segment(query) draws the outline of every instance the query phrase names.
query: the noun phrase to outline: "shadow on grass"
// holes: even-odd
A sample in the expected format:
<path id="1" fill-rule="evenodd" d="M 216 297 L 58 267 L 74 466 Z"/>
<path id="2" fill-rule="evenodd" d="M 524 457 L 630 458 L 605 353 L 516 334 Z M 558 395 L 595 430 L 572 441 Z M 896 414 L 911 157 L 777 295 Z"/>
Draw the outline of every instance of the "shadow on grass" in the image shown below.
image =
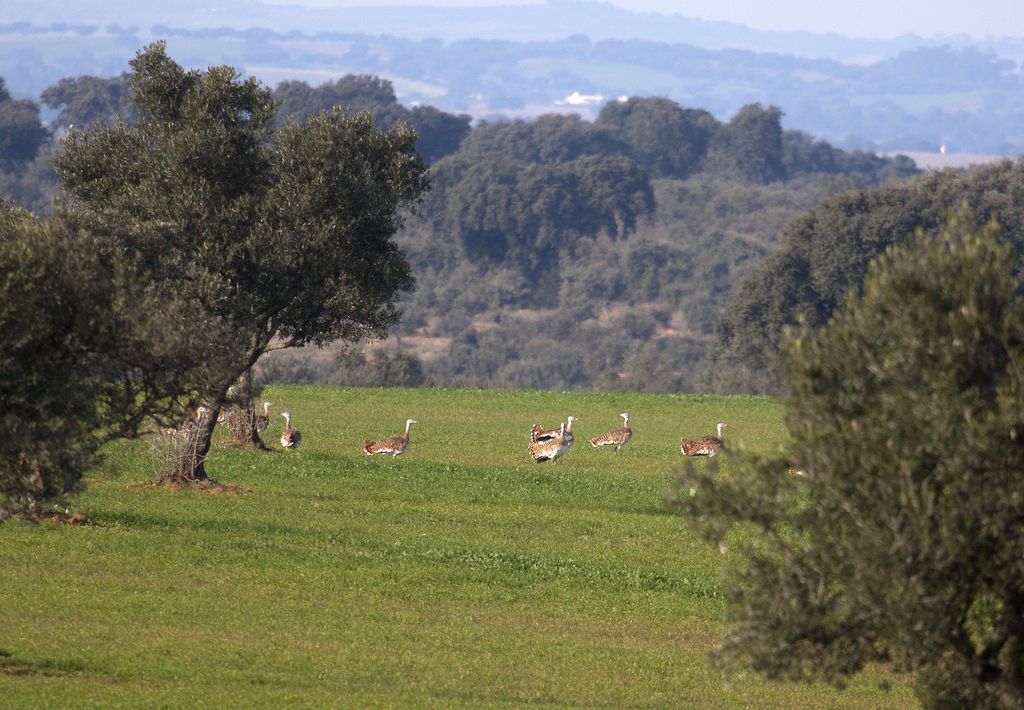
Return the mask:
<path id="1" fill-rule="evenodd" d="M 165 516 L 133 510 L 104 511 L 97 515 L 105 524 L 143 530 L 162 529 L 180 529 L 229 534 L 233 533 L 258 534 L 302 535 L 314 532 L 304 528 L 277 524 L 251 519 L 234 519 L 226 517 L 199 517 L 193 518 Z"/>
<path id="2" fill-rule="evenodd" d="M 35 661 L 20 659 L 9 652 L 0 649 L 0 676 L 7 676 L 11 677 L 20 676 L 64 677 L 83 672 L 86 668 L 77 662 L 66 660 L 47 660 Z"/>

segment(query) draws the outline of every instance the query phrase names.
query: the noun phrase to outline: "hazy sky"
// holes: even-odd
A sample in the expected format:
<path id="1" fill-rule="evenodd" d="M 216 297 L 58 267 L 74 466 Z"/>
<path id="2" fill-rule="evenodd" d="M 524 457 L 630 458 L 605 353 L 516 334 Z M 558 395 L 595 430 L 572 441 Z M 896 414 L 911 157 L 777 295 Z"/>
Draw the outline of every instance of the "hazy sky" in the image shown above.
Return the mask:
<path id="1" fill-rule="evenodd" d="M 655 0 L 604 0 L 617 6 L 638 11 L 654 11 L 704 19 L 732 21 L 760 29 L 789 30 L 804 30 L 821 33 L 834 32 L 850 36 L 884 38 L 907 33 L 929 36 L 964 33 L 979 36 L 1024 36 L 1024 0 Z M 268 2 L 324 7 L 331 6 L 429 5 L 468 6 L 529 4 L 543 0 L 264 0 Z"/>

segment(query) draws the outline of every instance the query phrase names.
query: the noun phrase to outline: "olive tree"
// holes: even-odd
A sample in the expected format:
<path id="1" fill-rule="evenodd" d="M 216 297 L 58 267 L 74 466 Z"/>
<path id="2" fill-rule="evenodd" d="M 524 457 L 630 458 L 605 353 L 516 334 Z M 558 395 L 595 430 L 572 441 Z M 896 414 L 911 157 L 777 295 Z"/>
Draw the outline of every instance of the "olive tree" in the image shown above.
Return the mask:
<path id="1" fill-rule="evenodd" d="M 270 349 L 382 336 L 397 319 L 398 292 L 412 285 L 410 266 L 391 238 L 402 225 L 405 212 L 426 188 L 425 167 L 415 154 L 415 133 L 401 123 L 385 131 L 377 130 L 370 114 L 320 113 L 275 128 L 276 105 L 269 88 L 227 66 L 188 71 L 167 56 L 163 42 L 141 49 L 130 65 L 131 100 L 139 118 L 131 125 L 95 126 L 69 134 L 56 157 L 56 169 L 70 198 L 68 208 L 76 222 L 129 254 L 137 255 L 147 276 L 171 294 L 184 294 L 202 304 L 202 314 L 226 322 L 241 343 L 232 361 L 200 396 L 207 405 L 194 458 L 184 459 L 161 474 L 163 479 L 198 483 L 208 478 L 202 461 L 229 389 Z"/>
<path id="2" fill-rule="evenodd" d="M 86 233 L 77 233 L 57 219 L 39 223 L 27 214 L 0 204 L 0 402 L 4 436 L 0 441 L 0 520 L 13 515 L 33 517 L 41 513 L 43 504 L 75 490 L 100 447 L 111 439 L 135 436 L 149 427 L 150 419 L 168 423 L 191 404 L 187 394 L 201 387 L 223 362 L 230 333 L 182 299 L 168 297 L 158 286 L 138 277 L 137 264 L 128 256 L 109 253 L 103 242 Z M 207 351 L 206 365 L 194 363 L 194 352 L 198 347 Z"/>
<path id="3" fill-rule="evenodd" d="M 861 296 L 852 296 L 820 331 L 791 336 L 787 357 L 789 450 L 785 456 L 733 458 L 727 472 L 689 470 L 682 478 L 673 503 L 706 537 L 743 550 L 729 580 L 727 610 L 731 629 L 720 651 L 723 658 L 773 677 L 840 682 L 872 662 L 886 662 L 913 675 L 922 701 L 933 707 L 1020 707 L 1024 702 L 1024 331 L 1024 310 L 1015 249 L 1000 242 L 1000 230 L 992 224 L 977 229 L 969 217 L 953 220 L 935 236 L 919 235 L 888 251 L 869 267 Z M 786 475 L 789 465 L 804 475 Z"/>

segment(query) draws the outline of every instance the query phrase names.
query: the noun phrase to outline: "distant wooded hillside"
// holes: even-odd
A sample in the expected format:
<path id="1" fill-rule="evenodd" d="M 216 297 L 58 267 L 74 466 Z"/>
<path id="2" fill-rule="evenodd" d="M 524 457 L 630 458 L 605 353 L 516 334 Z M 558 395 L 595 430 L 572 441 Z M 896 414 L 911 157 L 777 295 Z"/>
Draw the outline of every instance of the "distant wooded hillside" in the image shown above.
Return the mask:
<path id="1" fill-rule="evenodd" d="M 229 3 L 212 14 L 188 5 L 139 25 L 125 19 L 77 23 L 70 18 L 84 16 L 81 7 L 59 23 L 14 22 L 1 26 L 0 76 L 6 76 L 16 96 L 34 99 L 63 77 L 87 74 L 108 77 L 122 73 L 134 51 L 156 38 L 167 38 L 169 49 L 188 67 L 229 64 L 270 84 L 298 79 L 314 85 L 350 74 L 367 74 L 389 78 L 404 105 L 426 104 L 454 114 L 468 113 L 474 117 L 535 117 L 544 113 L 574 111 L 594 119 L 603 104 L 620 96 L 661 96 L 705 110 L 724 121 L 751 102 L 785 107 L 786 125 L 848 149 L 937 152 L 942 144 L 952 151 L 1016 156 L 1024 152 L 1024 40 L 977 40 L 950 36 L 940 41 L 906 37 L 890 43 L 851 43 L 843 38 L 780 37 L 733 27 L 715 42 L 709 25 L 670 35 L 636 33 L 628 13 L 598 4 L 569 2 L 515 9 L 516 13 L 548 13 L 533 26 L 556 28 L 559 35 L 524 41 L 401 33 L 409 23 L 394 21 L 390 30 L 356 32 L 361 21 L 342 21 L 340 12 L 297 27 L 304 10 L 277 8 L 274 21 L 258 24 L 270 9 L 262 4 Z M 604 24 L 621 34 L 587 33 L 594 16 L 611 12 L 619 19 Z M 420 23 L 416 29 L 448 27 L 436 14 Z M 648 17 L 638 16 L 644 27 L 659 24 Z M 824 51 L 847 47 L 848 57 Z M 125 7 L 123 18 L 138 16 L 138 11 Z M 505 30 L 516 24 L 511 20 L 492 27 Z M 232 13 L 245 18 L 231 28 Z"/>
<path id="2" fill-rule="evenodd" d="M 869 262 L 890 246 L 904 241 L 920 230 L 928 234 L 938 232 L 952 212 L 964 215 L 980 226 L 994 220 L 1004 231 L 1002 236 L 1024 256 L 1024 161 L 1006 161 L 965 172 L 952 170 L 932 172 L 902 182 L 871 190 L 858 190 L 831 197 L 785 228 L 779 248 L 756 266 L 735 291 L 732 301 L 724 310 L 712 360 L 716 363 L 712 385 L 722 391 L 776 391 L 780 385 L 785 328 L 800 326 L 813 329 L 823 325 L 851 292 L 859 291 Z"/>
<path id="3" fill-rule="evenodd" d="M 373 76 L 352 75 L 314 87 L 300 81 L 281 82 L 273 92 L 285 115 L 297 120 L 334 105 L 370 112 L 381 126 L 406 121 L 421 133 L 417 148 L 431 163 L 432 190 L 398 239 L 415 271 L 418 286 L 404 298 L 404 322 L 387 346 L 337 356 L 290 354 L 264 364 L 264 375 L 278 380 L 416 384 L 421 383 L 573 389 L 701 390 L 715 381 L 708 367 L 719 317 L 740 278 L 774 249 L 786 225 L 830 194 L 902 179 L 917 171 L 908 159 L 841 150 L 800 132 L 782 129 L 780 108 L 750 103 L 725 122 L 703 109 L 685 108 L 666 98 L 632 98 L 607 104 L 593 122 L 575 115 L 549 114 L 533 120 L 487 120 L 471 128 L 469 118 L 422 105 L 409 110 L 398 102 L 391 83 Z M 65 79 L 44 91 L 43 100 L 56 114 L 51 125 L 55 135 L 95 121 L 132 120 L 125 77 Z M 6 163 L 7 186 L 38 187 L 30 199 L 10 188 L 5 196 L 32 209 L 48 202 L 54 184 L 38 179 L 52 149 L 44 129 L 32 147 Z M 38 105 L 23 101 L 16 115 L 39 128 Z"/>
<path id="4" fill-rule="evenodd" d="M 608 104 L 593 123 L 574 116 L 546 115 L 532 121 L 485 122 L 472 130 L 458 151 L 436 162 L 431 173 L 434 184 L 417 221 L 412 223 L 400 239 L 415 267 L 419 285 L 406 301 L 400 340 L 422 349 L 424 377 L 445 384 L 555 388 L 593 388 L 668 391 L 705 389 L 709 383 L 708 358 L 720 314 L 739 278 L 773 248 L 787 223 L 828 195 L 850 187 L 876 185 L 916 172 L 909 160 L 846 152 L 781 127 L 781 110 L 752 104 L 722 123 L 705 111 L 686 109 L 667 99 L 636 99 Z"/>

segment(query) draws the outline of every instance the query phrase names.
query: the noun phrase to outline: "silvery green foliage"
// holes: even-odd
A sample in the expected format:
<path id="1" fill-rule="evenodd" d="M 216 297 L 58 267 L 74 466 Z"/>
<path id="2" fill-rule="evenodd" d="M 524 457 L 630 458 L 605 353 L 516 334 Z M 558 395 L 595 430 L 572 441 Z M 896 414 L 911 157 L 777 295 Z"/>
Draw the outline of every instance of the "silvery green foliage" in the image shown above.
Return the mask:
<path id="1" fill-rule="evenodd" d="M 200 462 L 227 391 L 271 345 L 289 347 L 382 336 L 397 320 L 397 294 L 412 285 L 411 269 L 392 238 L 427 184 L 424 165 L 415 152 L 415 133 L 403 124 L 379 131 L 369 113 L 349 114 L 339 108 L 275 126 L 277 107 L 270 90 L 254 79 L 243 80 L 231 66 L 187 71 L 168 57 L 163 42 L 142 49 L 131 63 L 132 101 L 139 114 L 133 125 L 95 126 L 68 135 L 56 160 L 57 171 L 71 197 L 72 220 L 125 253 L 137 255 L 147 277 L 169 292 L 202 304 L 203 314 L 230 325 L 234 356 L 200 396 L 214 411 L 200 447 Z M 201 465 L 165 472 L 163 478 L 204 480 L 207 476 Z"/>
<path id="2" fill-rule="evenodd" d="M 773 677 L 801 680 L 825 679 L 839 684 L 871 662 L 887 662 L 914 675 L 922 701 L 933 707 L 1019 707 L 1024 700 L 1024 543 L 1020 533 L 1024 512 L 1024 305 L 1014 270 L 1018 259 L 993 223 L 978 230 L 966 216 L 952 219 L 938 235 L 918 235 L 903 246 L 890 249 L 870 266 L 863 288 L 818 331 L 791 334 L 787 358 L 788 420 L 792 441 L 787 457 L 754 459 L 733 456 L 728 474 L 694 467 L 683 475 L 673 505 L 708 538 L 725 542 L 739 528 L 752 535 L 728 581 L 727 616 L 733 626 L 720 651 L 721 658 Z M 786 475 L 793 463 L 807 475 Z"/>

